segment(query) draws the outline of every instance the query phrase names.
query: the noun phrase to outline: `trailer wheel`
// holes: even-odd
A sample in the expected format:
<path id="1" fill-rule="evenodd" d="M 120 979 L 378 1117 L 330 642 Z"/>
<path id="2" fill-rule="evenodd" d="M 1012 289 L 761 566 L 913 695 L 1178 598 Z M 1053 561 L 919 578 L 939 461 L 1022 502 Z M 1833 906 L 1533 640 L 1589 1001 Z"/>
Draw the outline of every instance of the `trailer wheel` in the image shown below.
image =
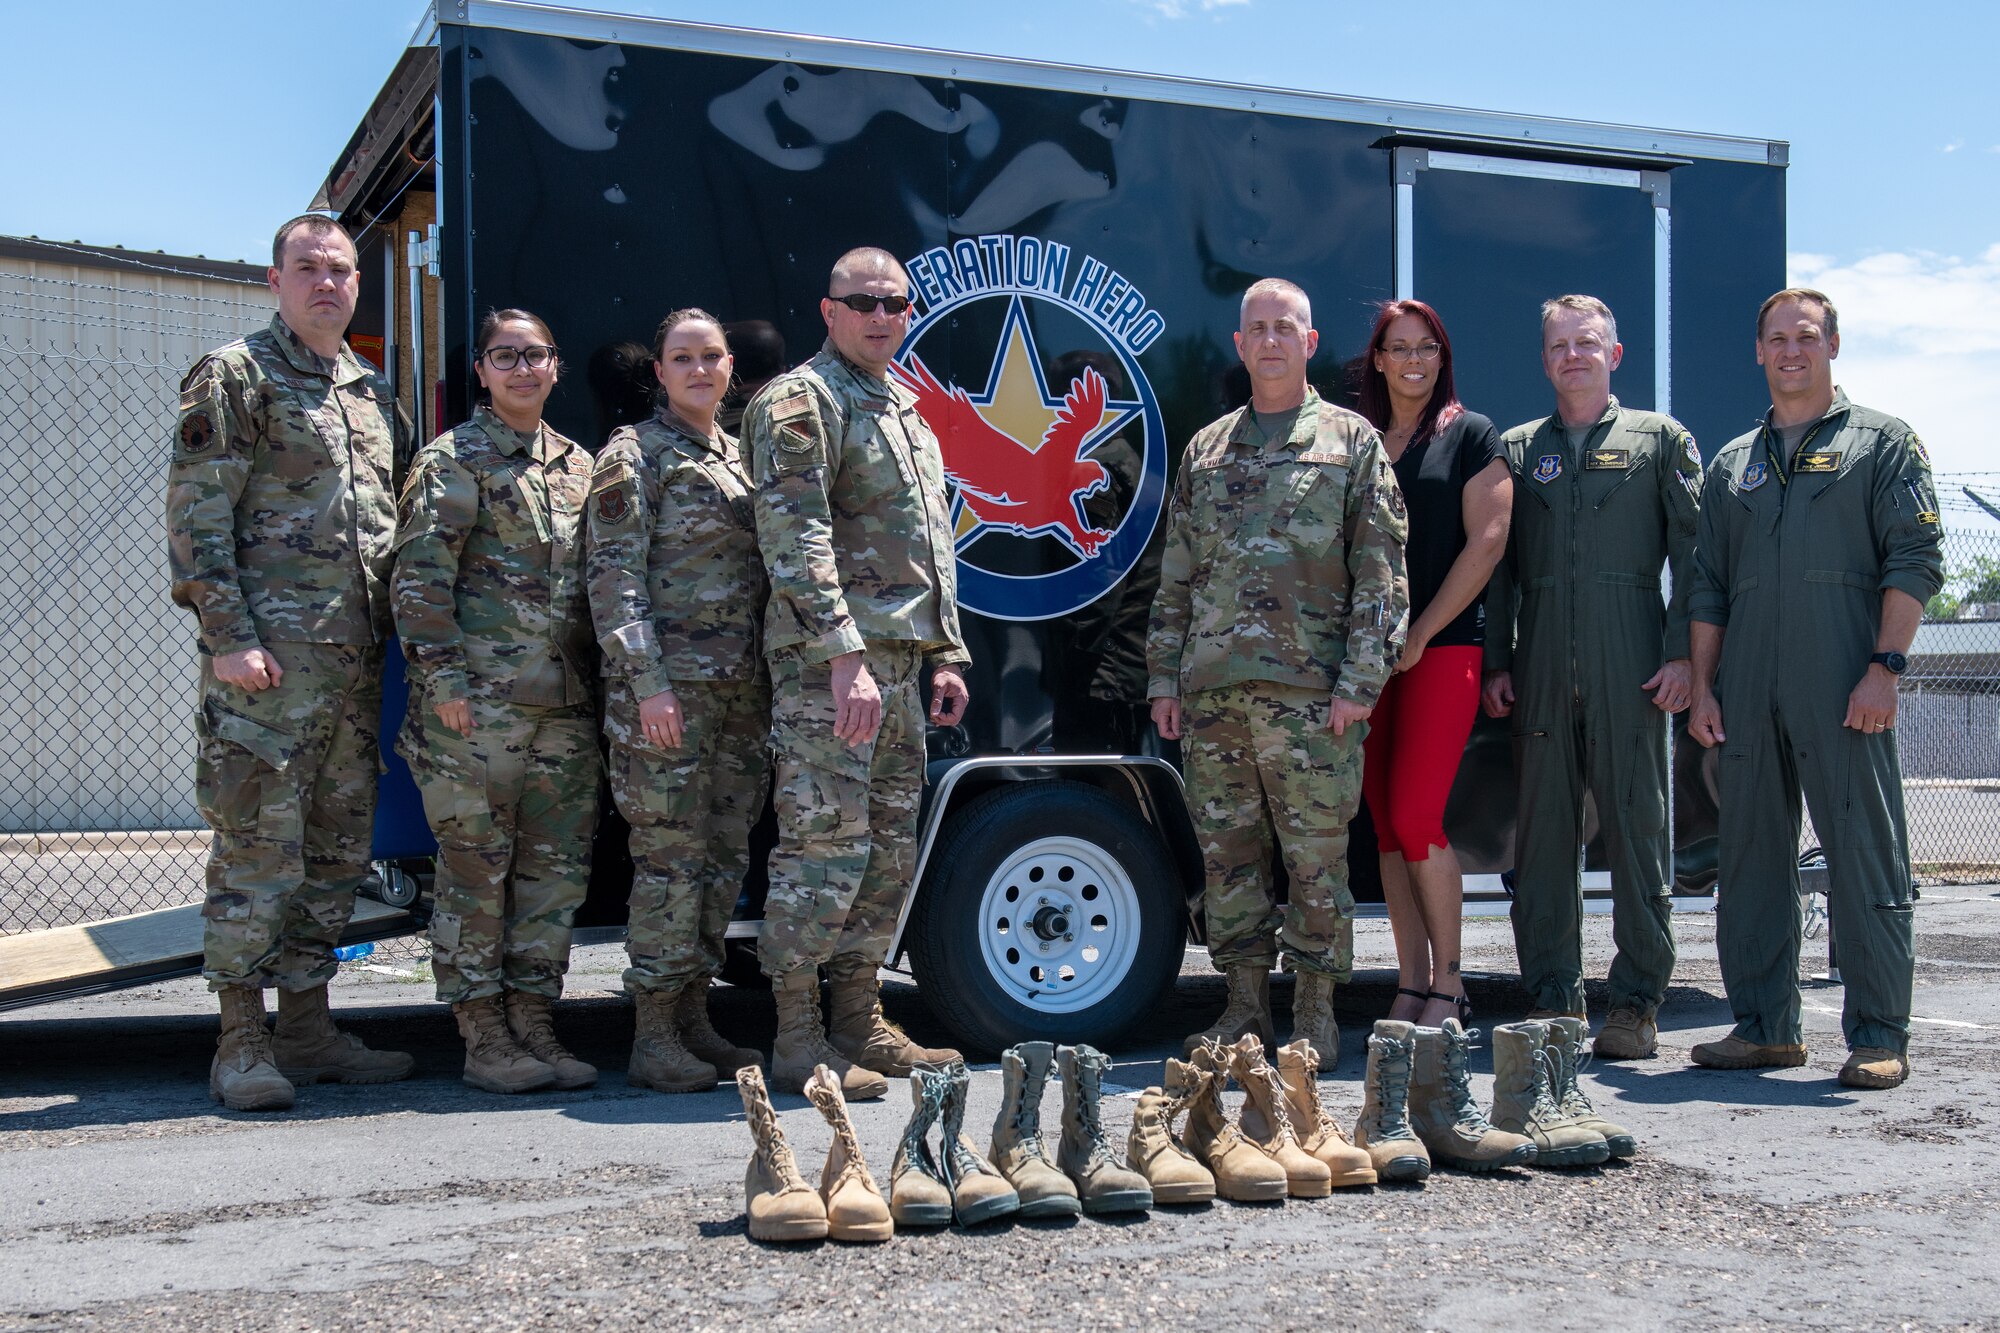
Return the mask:
<path id="1" fill-rule="evenodd" d="M 957 1037 L 974 1050 L 995 1051 L 1027 1039 L 1107 1045 L 1146 1013 L 1179 972 L 1185 935 L 1185 908 L 1178 876 L 1158 834 L 1137 815 L 1098 789 L 1068 780 L 1015 784 L 984 794 L 952 817 L 938 843 L 906 937 L 913 970 L 926 1000 Z"/>

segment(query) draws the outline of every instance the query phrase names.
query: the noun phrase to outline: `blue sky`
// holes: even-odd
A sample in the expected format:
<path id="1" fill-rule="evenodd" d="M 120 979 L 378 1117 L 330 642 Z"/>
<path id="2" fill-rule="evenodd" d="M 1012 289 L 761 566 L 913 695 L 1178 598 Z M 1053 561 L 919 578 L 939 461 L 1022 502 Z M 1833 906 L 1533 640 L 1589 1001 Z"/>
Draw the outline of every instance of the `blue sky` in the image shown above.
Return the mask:
<path id="1" fill-rule="evenodd" d="M 1788 245 L 1795 274 L 1827 288 L 1843 308 L 1842 380 L 1853 394 L 1910 418 L 1930 441 L 1941 472 L 1997 468 L 1984 426 L 2000 414 L 2000 105 L 1991 70 L 2000 6 L 1944 2 L 1897 11 L 1879 4 L 1751 5 L 1690 0 L 1664 5 L 1351 4 L 1344 0 L 936 0 L 872 4 L 746 0 L 724 7 L 665 0 L 597 0 L 594 8 L 1349 94 L 1790 140 Z M 407 41 L 422 9 L 410 0 L 304 4 L 286 0 L 101 0 L 87 7 L 10 3 L 5 28 L 12 58 L 0 99 L 11 132 L 0 140 L 0 232 L 235 258 L 257 258 L 274 221 L 305 206 Z"/>

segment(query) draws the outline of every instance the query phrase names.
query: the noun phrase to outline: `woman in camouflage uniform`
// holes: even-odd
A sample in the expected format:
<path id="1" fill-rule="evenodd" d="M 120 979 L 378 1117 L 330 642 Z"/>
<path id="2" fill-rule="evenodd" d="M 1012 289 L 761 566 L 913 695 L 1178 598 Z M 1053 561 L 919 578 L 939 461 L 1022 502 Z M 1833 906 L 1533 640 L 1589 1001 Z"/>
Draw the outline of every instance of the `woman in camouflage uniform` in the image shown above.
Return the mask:
<path id="1" fill-rule="evenodd" d="M 615 431 L 598 459 L 587 508 L 589 599 L 608 678 L 606 719 L 613 797 L 629 825 L 633 868 L 625 984 L 638 1009 L 627 1083 L 667 1092 L 703 1090 L 759 1057 L 724 1040 L 709 1023 L 706 992 L 722 965 L 725 934 L 749 864 L 748 833 L 767 799 L 770 684 L 761 651 L 761 626 L 769 589 L 756 538 L 748 477 L 735 440 L 715 421 L 734 364 L 721 325 L 708 313 L 690 308 L 667 315 L 656 335 L 654 368 L 662 393 L 653 419 Z"/>
<path id="2" fill-rule="evenodd" d="M 542 319 L 510 308 L 488 314 L 476 336 L 475 372 L 488 397 L 470 420 L 439 437 L 417 455 L 402 498 L 393 589 L 396 625 L 409 666 L 410 699 L 397 749 L 411 764 L 439 847 L 431 933 L 438 996 L 450 1003 L 467 1046 L 464 1081 L 494 1093 L 589 1086 L 597 1072 L 558 1043 L 549 1017 L 568 962 L 574 916 L 586 893 L 601 777 L 589 667 L 591 635 L 583 581 L 582 515 L 593 461 L 588 453 L 544 424 L 540 415 L 561 371 L 552 335 Z"/>

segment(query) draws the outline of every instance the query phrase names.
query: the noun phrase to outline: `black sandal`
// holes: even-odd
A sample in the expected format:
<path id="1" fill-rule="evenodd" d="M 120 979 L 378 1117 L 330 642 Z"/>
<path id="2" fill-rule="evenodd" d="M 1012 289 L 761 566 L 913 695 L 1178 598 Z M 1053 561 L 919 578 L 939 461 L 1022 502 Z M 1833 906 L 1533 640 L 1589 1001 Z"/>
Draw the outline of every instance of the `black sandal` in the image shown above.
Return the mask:
<path id="1" fill-rule="evenodd" d="M 1470 1023 L 1473 1015 L 1473 1010 L 1468 997 L 1432 991 L 1426 993 L 1425 998 L 1441 1000 L 1455 1004 L 1457 1011 L 1457 1017 L 1462 1026 Z"/>
<path id="2" fill-rule="evenodd" d="M 1428 992 L 1409 988 L 1397 987 L 1396 995 L 1410 997 L 1425 1001 L 1430 997 Z"/>

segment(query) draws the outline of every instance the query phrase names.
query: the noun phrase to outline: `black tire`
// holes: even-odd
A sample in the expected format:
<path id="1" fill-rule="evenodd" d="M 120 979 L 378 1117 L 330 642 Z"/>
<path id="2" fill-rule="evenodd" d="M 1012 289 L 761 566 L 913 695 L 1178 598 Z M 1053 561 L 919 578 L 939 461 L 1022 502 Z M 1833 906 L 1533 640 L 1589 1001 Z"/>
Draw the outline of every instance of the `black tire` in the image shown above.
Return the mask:
<path id="1" fill-rule="evenodd" d="M 1136 814 L 1094 786 L 1057 780 L 1015 784 L 984 794 L 951 816 L 934 850 L 908 926 L 905 945 L 924 1000 L 967 1049 L 990 1054 L 1027 1039 L 1107 1046 L 1148 1013 L 1179 974 L 1186 935 L 1186 906 L 1179 878 L 1161 836 Z M 1122 871 L 1138 916 L 1137 942 L 1121 975 L 1106 973 L 1108 990 L 1086 1008 L 1054 1013 L 1036 1009 L 1026 998 L 1031 992 L 993 969 L 982 950 L 982 902 L 997 873 L 1023 848 L 1052 837 L 1085 844 Z M 1024 943 L 1035 938 L 1024 921 L 1019 935 Z"/>
<path id="2" fill-rule="evenodd" d="M 760 969 L 756 939 L 730 939 L 725 942 L 724 960 L 720 975 L 722 980 L 732 986 L 743 988 L 769 990 L 770 980 Z"/>

